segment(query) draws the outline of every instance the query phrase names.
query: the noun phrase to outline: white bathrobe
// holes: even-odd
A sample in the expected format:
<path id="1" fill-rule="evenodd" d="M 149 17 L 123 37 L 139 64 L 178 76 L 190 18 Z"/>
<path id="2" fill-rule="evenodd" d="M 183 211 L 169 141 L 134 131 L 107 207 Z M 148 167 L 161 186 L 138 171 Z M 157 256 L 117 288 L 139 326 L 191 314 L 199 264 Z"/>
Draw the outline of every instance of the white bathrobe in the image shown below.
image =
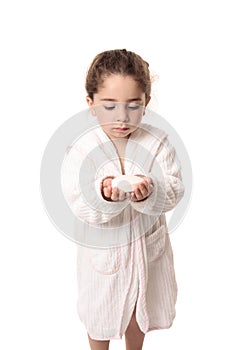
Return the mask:
<path id="1" fill-rule="evenodd" d="M 136 306 L 136 318 L 141 331 L 145 333 L 153 329 L 169 328 L 172 324 L 175 314 L 175 307 L 177 292 L 173 261 L 173 256 L 164 213 L 174 208 L 184 194 L 184 188 L 181 180 L 180 165 L 176 157 L 175 150 L 170 144 L 166 133 L 161 130 L 146 124 L 141 124 L 139 128 L 130 135 L 125 152 L 125 174 L 136 175 L 144 175 L 150 177 L 153 182 L 153 191 L 147 199 L 139 202 L 133 202 L 128 199 L 122 202 L 115 202 L 107 201 L 101 196 L 100 185 L 104 178 L 111 176 L 115 177 L 121 175 L 122 169 L 115 147 L 100 127 L 94 128 L 77 139 L 68 149 L 62 165 L 61 174 L 61 183 L 64 196 L 70 208 L 77 219 L 76 229 L 79 235 L 78 256 L 78 313 L 92 339 L 105 340 L 123 337 Z"/>

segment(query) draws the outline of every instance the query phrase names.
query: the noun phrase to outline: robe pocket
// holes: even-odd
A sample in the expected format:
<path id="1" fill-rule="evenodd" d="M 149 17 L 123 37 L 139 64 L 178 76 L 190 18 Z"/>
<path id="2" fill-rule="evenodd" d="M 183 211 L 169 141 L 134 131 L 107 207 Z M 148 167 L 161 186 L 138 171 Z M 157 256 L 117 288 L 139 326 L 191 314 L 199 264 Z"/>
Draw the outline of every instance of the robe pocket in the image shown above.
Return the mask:
<path id="1" fill-rule="evenodd" d="M 145 237 L 146 246 L 147 254 L 147 258 L 148 262 L 151 262 L 156 260 L 157 259 L 164 253 L 165 249 L 166 227 L 163 224 L 161 227 L 148 236 Z"/>
<path id="2" fill-rule="evenodd" d="M 96 252 L 94 252 L 90 259 L 92 267 L 94 268 L 94 270 L 102 274 L 110 275 L 115 273 L 119 270 L 120 264 L 120 258 L 121 254 L 120 252 L 120 248 L 111 248 L 109 249 L 99 250 Z"/>

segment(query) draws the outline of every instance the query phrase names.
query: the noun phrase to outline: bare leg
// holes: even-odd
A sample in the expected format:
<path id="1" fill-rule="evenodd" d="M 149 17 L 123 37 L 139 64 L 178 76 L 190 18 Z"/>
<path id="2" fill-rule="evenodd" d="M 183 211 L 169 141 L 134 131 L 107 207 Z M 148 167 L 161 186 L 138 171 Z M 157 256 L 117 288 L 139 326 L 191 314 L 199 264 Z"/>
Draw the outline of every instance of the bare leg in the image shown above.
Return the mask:
<path id="1" fill-rule="evenodd" d="M 109 348 L 109 341 L 103 341 L 95 340 L 91 339 L 89 335 L 88 336 L 89 342 L 91 349 L 92 350 L 108 350 Z"/>
<path id="2" fill-rule="evenodd" d="M 134 311 L 131 320 L 127 329 L 125 333 L 125 336 L 126 350 L 142 350 L 143 343 L 145 335 L 140 329 L 136 321 L 135 310 Z"/>

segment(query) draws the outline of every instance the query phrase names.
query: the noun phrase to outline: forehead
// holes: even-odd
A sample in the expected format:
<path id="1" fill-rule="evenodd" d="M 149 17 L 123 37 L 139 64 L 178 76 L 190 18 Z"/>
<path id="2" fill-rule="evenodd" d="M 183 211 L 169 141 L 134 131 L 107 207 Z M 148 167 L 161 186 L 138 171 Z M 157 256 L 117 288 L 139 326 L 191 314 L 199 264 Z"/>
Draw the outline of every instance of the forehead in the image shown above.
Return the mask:
<path id="1" fill-rule="evenodd" d="M 101 85 L 98 90 L 96 97 L 100 99 L 110 99 L 118 101 L 124 101 L 133 100 L 141 98 L 145 95 L 142 90 L 137 81 L 131 76 L 115 75 L 111 75 L 107 77 L 106 77 Z"/>

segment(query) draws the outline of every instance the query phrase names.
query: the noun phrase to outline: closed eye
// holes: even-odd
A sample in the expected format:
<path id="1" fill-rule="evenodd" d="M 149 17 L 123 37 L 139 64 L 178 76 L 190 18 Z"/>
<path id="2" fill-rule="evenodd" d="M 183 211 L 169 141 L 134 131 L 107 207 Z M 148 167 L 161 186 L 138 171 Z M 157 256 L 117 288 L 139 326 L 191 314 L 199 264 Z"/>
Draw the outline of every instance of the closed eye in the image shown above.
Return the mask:
<path id="1" fill-rule="evenodd" d="M 104 109 L 107 110 L 114 110 L 115 108 L 115 106 L 104 106 Z"/>
<path id="2" fill-rule="evenodd" d="M 128 108 L 131 110 L 137 110 L 141 107 L 143 106 L 140 105 L 128 105 Z"/>

